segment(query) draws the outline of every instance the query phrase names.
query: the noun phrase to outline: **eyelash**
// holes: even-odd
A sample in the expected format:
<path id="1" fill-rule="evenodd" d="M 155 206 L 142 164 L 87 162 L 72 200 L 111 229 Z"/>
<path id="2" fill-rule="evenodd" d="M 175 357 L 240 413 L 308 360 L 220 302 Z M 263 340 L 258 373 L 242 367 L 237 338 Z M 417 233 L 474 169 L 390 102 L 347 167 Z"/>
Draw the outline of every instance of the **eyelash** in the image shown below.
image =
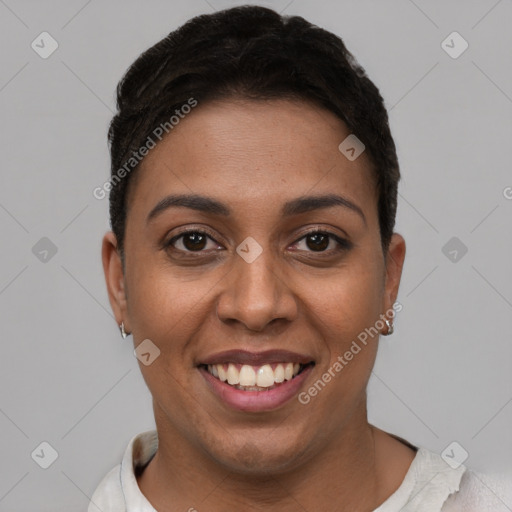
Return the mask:
<path id="1" fill-rule="evenodd" d="M 319 255 L 324 254 L 329 254 L 351 250 L 353 244 L 347 240 L 331 232 L 318 229 L 314 229 L 305 233 L 291 245 L 294 245 L 305 239 L 309 236 L 319 234 L 325 235 L 337 242 L 338 246 L 337 248 L 323 251 L 315 251 L 311 250 L 306 252 Z M 193 251 L 180 249 L 176 249 L 173 244 L 180 239 L 189 234 L 198 234 L 206 236 L 209 239 L 218 244 L 212 234 L 203 229 L 188 229 L 171 238 L 169 241 L 164 243 L 164 248 L 167 249 L 171 248 L 177 251 L 190 255 L 196 254 L 199 255 L 205 252 L 204 250 Z"/>

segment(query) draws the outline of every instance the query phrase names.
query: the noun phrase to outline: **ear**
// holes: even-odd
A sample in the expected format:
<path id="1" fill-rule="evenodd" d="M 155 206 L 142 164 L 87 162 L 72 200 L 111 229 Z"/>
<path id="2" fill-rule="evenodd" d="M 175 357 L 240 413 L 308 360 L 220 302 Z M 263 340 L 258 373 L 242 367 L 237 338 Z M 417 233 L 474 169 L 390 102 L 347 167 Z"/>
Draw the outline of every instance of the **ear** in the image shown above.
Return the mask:
<path id="1" fill-rule="evenodd" d="M 120 255 L 117 248 L 117 240 L 113 232 L 108 232 L 103 236 L 102 249 L 102 259 L 105 279 L 110 302 L 117 324 L 124 322 L 125 328 L 127 332 L 131 331 L 128 318 L 124 278 L 123 267 Z"/>
<path id="2" fill-rule="evenodd" d="M 383 307 L 383 312 L 387 311 L 392 307 L 396 300 L 400 283 L 405 256 L 406 250 L 406 246 L 404 238 L 399 233 L 393 233 L 387 254 L 386 262 Z"/>

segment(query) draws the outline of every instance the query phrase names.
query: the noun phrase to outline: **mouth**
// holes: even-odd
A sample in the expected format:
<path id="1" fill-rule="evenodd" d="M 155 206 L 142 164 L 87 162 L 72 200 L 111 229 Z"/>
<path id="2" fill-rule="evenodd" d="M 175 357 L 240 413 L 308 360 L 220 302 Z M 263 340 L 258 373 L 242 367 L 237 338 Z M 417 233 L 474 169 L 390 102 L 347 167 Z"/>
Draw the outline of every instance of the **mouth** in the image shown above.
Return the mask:
<path id="1" fill-rule="evenodd" d="M 246 412 L 258 412 L 269 411 L 280 407 L 290 400 L 295 396 L 315 365 L 315 361 L 310 357 L 290 352 L 280 350 L 258 353 L 236 350 L 224 352 L 210 357 L 198 364 L 198 368 L 212 391 L 225 404 L 232 408 Z"/>
<path id="2" fill-rule="evenodd" d="M 201 365 L 200 366 L 216 379 L 240 391 L 257 392 L 270 391 L 297 377 L 307 368 L 314 365 L 314 361 L 305 364 L 289 362 L 277 363 L 267 363 L 260 366 L 256 366 L 245 364 L 228 363 Z"/>

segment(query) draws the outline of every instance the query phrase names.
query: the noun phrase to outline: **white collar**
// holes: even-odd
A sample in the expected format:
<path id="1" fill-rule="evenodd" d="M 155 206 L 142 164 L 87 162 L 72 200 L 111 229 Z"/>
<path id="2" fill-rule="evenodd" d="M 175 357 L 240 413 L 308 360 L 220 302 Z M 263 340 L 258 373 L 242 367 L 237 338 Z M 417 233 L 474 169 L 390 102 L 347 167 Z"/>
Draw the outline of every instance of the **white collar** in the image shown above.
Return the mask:
<path id="1" fill-rule="evenodd" d="M 130 441 L 123 457 L 120 470 L 120 475 L 121 485 L 126 505 L 126 512 L 157 512 L 140 490 L 136 479 L 135 472 L 141 468 L 146 466 L 155 454 L 158 447 L 158 438 L 156 430 L 150 430 L 134 436 Z"/>

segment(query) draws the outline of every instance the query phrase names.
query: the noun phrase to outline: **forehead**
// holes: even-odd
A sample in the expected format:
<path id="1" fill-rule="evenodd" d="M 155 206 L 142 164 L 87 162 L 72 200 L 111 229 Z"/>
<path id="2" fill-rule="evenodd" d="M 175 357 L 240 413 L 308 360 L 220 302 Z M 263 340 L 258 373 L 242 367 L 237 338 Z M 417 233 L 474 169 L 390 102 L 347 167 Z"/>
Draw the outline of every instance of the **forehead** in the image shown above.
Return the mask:
<path id="1" fill-rule="evenodd" d="M 136 183 L 131 184 L 134 202 L 140 202 L 141 197 L 157 199 L 169 193 L 186 193 L 203 194 L 221 198 L 241 207 L 249 201 L 265 201 L 269 204 L 280 204 L 301 195 L 339 192 L 355 201 L 375 203 L 376 193 L 374 176 L 370 160 L 364 152 L 352 162 L 337 149 L 339 145 L 351 132 L 340 118 L 327 110 L 307 101 L 277 99 L 279 100 L 224 100 L 200 104 L 177 125 L 145 158 L 136 174 Z"/>

